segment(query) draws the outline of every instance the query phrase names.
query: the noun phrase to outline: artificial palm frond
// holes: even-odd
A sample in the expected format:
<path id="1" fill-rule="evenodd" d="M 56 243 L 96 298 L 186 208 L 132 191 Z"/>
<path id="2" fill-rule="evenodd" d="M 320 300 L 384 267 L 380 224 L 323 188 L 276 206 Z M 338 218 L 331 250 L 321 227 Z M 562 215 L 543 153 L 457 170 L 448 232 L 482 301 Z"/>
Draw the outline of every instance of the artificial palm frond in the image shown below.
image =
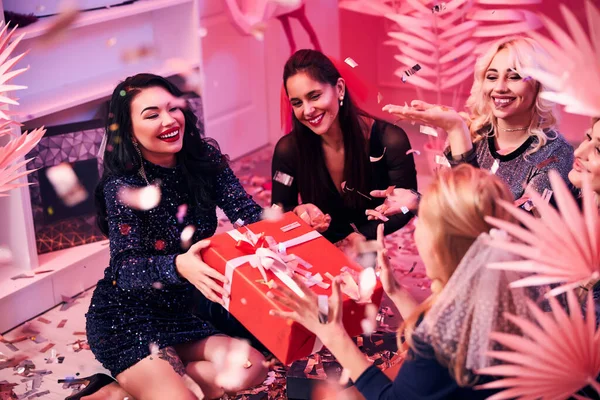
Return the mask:
<path id="1" fill-rule="evenodd" d="M 509 350 L 487 352 L 488 356 L 499 360 L 503 363 L 476 371 L 479 375 L 490 375 L 503 378 L 478 387 L 484 389 L 506 389 L 488 398 L 488 400 L 521 399 L 565 399 L 589 385 L 600 394 L 600 385 L 596 380 L 600 372 L 600 330 L 596 330 L 596 319 L 592 294 L 588 294 L 585 320 L 579 303 L 573 291 L 568 291 L 567 298 L 570 311 L 568 315 L 556 298 L 549 298 L 552 313 L 545 313 L 530 300 L 528 305 L 537 324 L 525 318 L 508 314 L 504 316 L 521 329 L 523 335 L 495 332 L 490 335 L 490 339 L 494 340 Z"/>
<path id="2" fill-rule="evenodd" d="M 0 148 L 0 197 L 6 196 L 5 192 L 12 189 L 28 185 L 28 183 L 10 183 L 24 176 L 34 171 L 29 171 L 19 172 L 20 168 L 32 160 L 29 159 L 18 161 L 20 159 L 37 145 L 47 130 L 42 127 L 34 130 L 29 133 L 25 133 L 19 137 L 11 140 L 8 144 Z"/>
<path id="3" fill-rule="evenodd" d="M 583 185 L 583 212 L 580 211 L 566 184 L 556 171 L 550 171 L 549 177 L 558 207 L 558 212 L 536 192 L 528 187 L 527 192 L 541 216 L 539 219 L 507 202 L 499 203 L 517 219 L 517 224 L 491 217 L 486 217 L 487 222 L 507 232 L 520 242 L 515 242 L 507 238 L 495 237 L 490 244 L 523 257 L 523 261 L 492 263 L 488 267 L 492 268 L 517 271 L 534 274 L 511 283 L 511 287 L 536 286 L 561 283 L 548 294 L 556 295 L 600 276 L 600 233 L 599 214 L 589 176 L 584 176 Z"/>
<path id="4" fill-rule="evenodd" d="M 418 87 L 437 92 L 441 98 L 441 92 L 459 84 L 472 75 L 477 53 L 488 47 L 490 39 L 527 32 L 540 27 L 541 23 L 534 13 L 525 9 L 489 9 L 490 5 L 507 5 L 520 6 L 542 2 L 540 0 L 453 0 L 443 3 L 436 0 L 405 0 L 399 8 L 394 8 L 394 1 L 368 0 L 348 0 L 340 2 L 340 8 L 374 15 L 378 14 L 395 22 L 397 28 L 387 33 L 392 39 L 383 43 L 396 46 L 401 54 L 395 55 L 395 59 L 403 65 L 395 71 L 395 75 Z M 418 73 L 407 78 L 405 71 L 411 69 L 416 64 L 422 66 Z"/>
<path id="5" fill-rule="evenodd" d="M 18 179 L 33 171 L 18 172 L 29 160 L 20 160 L 23 156 L 33 149 L 41 139 L 45 132 L 45 128 L 39 128 L 12 139 L 5 145 L 0 148 L 0 196 L 6 196 L 5 192 L 15 188 L 27 185 L 27 183 L 13 183 Z M 0 105 L 18 105 L 19 103 L 13 98 L 6 96 L 6 92 L 27 88 L 24 86 L 7 84 L 10 80 L 29 69 L 23 68 L 12 71 L 11 70 L 26 54 L 26 52 L 11 58 L 12 53 L 24 36 L 24 34 L 9 42 L 16 31 L 16 27 L 9 31 L 8 25 L 1 21 L 0 26 Z M 11 133 L 10 124 L 21 125 L 9 118 L 10 113 L 0 110 L 0 137 Z"/>
<path id="6" fill-rule="evenodd" d="M 555 42 L 535 32 L 530 32 L 529 35 L 540 43 L 548 53 L 549 58 L 544 64 L 545 71 L 534 69 L 524 69 L 524 73 L 539 81 L 552 91 L 539 94 L 544 98 L 565 106 L 565 111 L 572 113 L 595 117 L 600 116 L 600 12 L 590 1 L 586 1 L 585 6 L 590 33 L 588 38 L 584 29 L 567 6 L 561 4 L 560 9 L 569 31 L 568 34 L 546 16 L 540 17 Z"/>
<path id="7" fill-rule="evenodd" d="M 10 69 L 26 55 L 26 52 L 22 53 L 17 56 L 10 58 L 12 53 L 24 36 L 24 34 L 16 38 L 13 42 L 9 44 L 10 40 L 15 33 L 16 27 L 9 31 L 8 30 L 8 24 L 4 24 L 4 22 L 0 22 L 0 105 L 5 104 L 18 105 L 19 103 L 15 100 L 5 95 L 7 92 L 17 90 L 26 89 L 26 86 L 16 85 L 11 85 L 7 84 L 8 81 L 29 69 L 27 68 L 22 68 L 11 72 Z M 0 110 L 0 120 L 10 120 L 8 114 Z"/>

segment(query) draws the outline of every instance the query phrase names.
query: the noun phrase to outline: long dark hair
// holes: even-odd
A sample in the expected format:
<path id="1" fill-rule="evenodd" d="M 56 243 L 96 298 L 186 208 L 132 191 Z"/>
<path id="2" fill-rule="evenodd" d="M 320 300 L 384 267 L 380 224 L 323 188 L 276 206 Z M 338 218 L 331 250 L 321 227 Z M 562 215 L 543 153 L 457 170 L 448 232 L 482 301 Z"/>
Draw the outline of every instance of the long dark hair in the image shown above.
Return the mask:
<path id="1" fill-rule="evenodd" d="M 346 87 L 343 103 L 339 110 L 338 116 L 344 143 L 344 178 L 348 186 L 356 190 L 343 196 L 344 203 L 351 208 L 365 208 L 367 201 L 361 196 L 356 194 L 357 190 L 363 193 L 368 193 L 369 150 L 366 134 L 366 123 L 361 120 L 360 116 L 371 117 L 367 113 L 356 106 L 353 101 L 350 88 Z M 292 134 L 295 138 L 297 155 L 300 162 L 298 167 L 297 182 L 302 201 L 306 203 L 324 204 L 328 189 L 326 182 L 330 180 L 327 169 L 319 168 L 315 172 L 315 167 L 324 165 L 324 156 L 321 144 L 321 138 L 296 118 L 292 112 Z M 331 60 L 321 52 L 315 50 L 303 49 L 296 52 L 289 58 L 284 67 L 283 82 L 287 94 L 287 79 L 299 73 L 305 73 L 313 79 L 323 84 L 328 84 L 335 87 L 341 75 L 339 71 Z"/>
<path id="2" fill-rule="evenodd" d="M 109 105 L 106 126 L 107 144 L 103 160 L 103 176 L 96 188 L 95 195 L 97 214 L 97 223 L 103 234 L 108 235 L 108 227 L 104 194 L 104 186 L 108 178 L 112 176 L 135 174 L 140 169 L 141 160 L 134 148 L 132 137 L 131 102 L 141 90 L 152 87 L 162 87 L 175 97 L 182 98 L 183 92 L 163 77 L 151 74 L 143 73 L 127 78 L 114 89 Z M 207 207 L 214 204 L 213 177 L 227 166 L 228 160 L 226 156 L 222 156 L 218 162 L 209 159 L 209 144 L 219 149 L 216 141 L 201 138 L 197 124 L 198 118 L 188 107 L 184 107 L 185 127 L 182 150 L 177 153 L 177 163 L 182 167 L 182 174 L 188 185 L 191 200 L 199 207 Z"/>

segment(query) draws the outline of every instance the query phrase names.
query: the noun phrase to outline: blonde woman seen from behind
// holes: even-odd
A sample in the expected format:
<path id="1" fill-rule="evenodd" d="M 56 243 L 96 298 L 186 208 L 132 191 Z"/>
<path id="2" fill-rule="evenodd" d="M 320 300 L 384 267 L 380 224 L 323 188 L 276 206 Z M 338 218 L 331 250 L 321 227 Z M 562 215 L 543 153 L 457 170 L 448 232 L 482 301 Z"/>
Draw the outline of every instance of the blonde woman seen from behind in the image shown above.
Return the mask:
<path id="1" fill-rule="evenodd" d="M 286 288 L 278 287 L 269 295 L 289 308 L 290 312 L 272 311 L 273 315 L 292 319 L 314 332 L 349 373 L 357 388 L 366 399 L 484 399 L 495 392 L 474 389 L 478 383 L 489 382 L 489 378 L 479 377 L 475 371 L 491 363 L 485 352 L 496 348 L 489 342 L 490 331 L 510 332 L 515 328 L 502 318 L 505 311 L 526 316 L 525 294 L 522 289 L 510 290 L 507 285 L 513 279 L 507 272 L 485 268 L 489 262 L 507 260 L 511 256 L 487 246 L 489 226 L 483 216 L 490 215 L 509 221 L 510 216 L 503 208 L 495 206 L 498 199 L 511 200 L 513 196 L 503 182 L 486 171 L 463 165 L 453 169 L 442 170 L 423 196 L 415 233 L 415 242 L 425 265 L 427 275 L 432 281 L 432 296 L 419 306 L 410 299 L 391 273 L 384 250 L 380 251 L 379 262 L 384 289 L 400 310 L 411 311 L 404 330 L 398 333 L 407 337 L 408 355 L 395 379 L 391 381 L 365 358 L 346 332 L 342 324 L 340 282 L 334 282 L 334 291 L 329 303 L 329 314 L 324 322 L 320 322 L 316 294 L 304 287 L 304 296 L 300 297 Z M 380 228 L 380 239 L 383 247 L 383 233 Z"/>

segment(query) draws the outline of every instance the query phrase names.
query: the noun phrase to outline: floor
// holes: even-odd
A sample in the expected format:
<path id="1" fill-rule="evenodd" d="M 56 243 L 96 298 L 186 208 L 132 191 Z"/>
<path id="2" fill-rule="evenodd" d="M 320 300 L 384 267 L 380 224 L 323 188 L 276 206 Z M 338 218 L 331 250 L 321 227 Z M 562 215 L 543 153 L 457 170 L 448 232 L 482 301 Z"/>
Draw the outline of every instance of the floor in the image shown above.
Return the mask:
<path id="1" fill-rule="evenodd" d="M 88 308 L 93 288 L 56 307 L 5 334 L 4 339 L 0 344 L 0 400 L 9 399 L 62 399 L 79 389 L 79 385 L 58 383 L 58 379 L 75 379 L 91 375 L 98 372 L 106 372 L 94 358 L 86 343 L 84 315 Z M 427 296 L 429 285 L 424 273 L 424 268 L 417 254 L 412 238 L 413 225 L 409 225 L 387 238 L 387 245 L 396 274 L 405 286 L 409 287 L 415 296 L 422 299 Z M 270 204 L 269 184 L 271 148 L 266 148 L 233 162 L 232 167 L 250 194 L 263 205 Z M 269 382 L 253 392 L 269 393 L 268 398 L 285 398 L 285 372 L 280 370 L 269 378 Z M 378 321 L 380 330 L 395 331 L 399 323 L 397 313 L 389 300 L 384 299 Z M 225 217 L 220 215 L 219 231 L 230 230 L 230 225 Z M 428 167 L 423 157 L 416 156 L 419 171 Z M 276 391 L 266 389 L 278 385 L 282 387 Z M 416 144 L 413 138 L 413 148 L 421 148 L 422 143 Z M 418 142 L 424 140 L 422 136 L 415 137 Z"/>

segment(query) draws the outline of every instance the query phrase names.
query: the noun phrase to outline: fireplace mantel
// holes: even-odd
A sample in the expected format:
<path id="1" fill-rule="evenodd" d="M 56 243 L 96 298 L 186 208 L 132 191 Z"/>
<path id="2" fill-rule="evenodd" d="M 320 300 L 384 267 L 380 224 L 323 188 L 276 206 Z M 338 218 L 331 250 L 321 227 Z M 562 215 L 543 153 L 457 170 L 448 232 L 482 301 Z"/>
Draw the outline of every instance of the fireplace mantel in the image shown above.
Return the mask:
<path id="1" fill-rule="evenodd" d="M 126 77 L 141 72 L 149 72 L 168 77 L 178 74 L 182 64 L 200 71 L 201 57 L 198 0 L 140 0 L 131 4 L 84 12 L 68 29 L 63 40 L 53 46 L 40 45 L 40 38 L 53 22 L 52 18 L 44 18 L 26 27 L 17 29 L 15 36 L 25 35 L 13 54 L 31 50 L 17 67 L 29 65 L 30 69 L 10 83 L 29 87 L 17 93 L 21 105 L 9 108 L 26 129 L 79 121 L 89 118 L 109 97 L 117 83 Z M 95 242 L 45 254 L 38 255 L 37 250 L 29 188 L 23 187 L 9 192 L 9 196 L 0 198 L 0 246 L 8 246 L 12 254 L 11 265 L 0 265 L 0 334 L 61 302 L 61 296 L 72 296 L 96 284 L 109 260 L 107 241 Z M 21 274 L 34 277 L 14 280 L 10 278 Z M 74 115 L 80 115 L 78 121 L 67 120 Z M 166 62 L 171 59 L 184 60 L 178 63 Z M 15 127 L 14 134 L 21 134 L 19 128 Z M 139 57 L 127 57 L 140 53 Z"/>

